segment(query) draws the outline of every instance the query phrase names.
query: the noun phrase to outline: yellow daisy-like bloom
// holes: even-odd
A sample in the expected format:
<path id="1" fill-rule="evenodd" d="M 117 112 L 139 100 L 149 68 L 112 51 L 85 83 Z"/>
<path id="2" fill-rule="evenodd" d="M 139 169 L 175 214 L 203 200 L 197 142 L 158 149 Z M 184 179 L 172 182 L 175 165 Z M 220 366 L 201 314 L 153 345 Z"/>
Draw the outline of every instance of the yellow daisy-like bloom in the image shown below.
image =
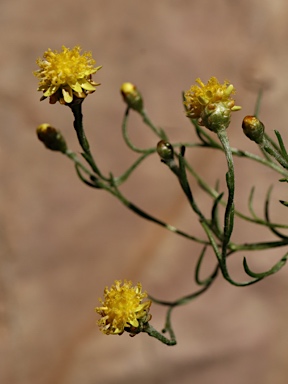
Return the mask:
<path id="1" fill-rule="evenodd" d="M 96 73 L 102 66 L 94 67 L 95 61 L 92 57 L 91 52 L 84 52 L 81 56 L 80 52 L 81 50 L 80 46 L 75 46 L 72 50 L 62 45 L 62 51 L 60 52 L 49 49 L 44 53 L 43 58 L 38 58 L 37 63 L 40 69 L 34 72 L 35 76 L 40 79 L 39 84 L 38 91 L 43 91 L 42 100 L 48 97 L 50 98 L 50 103 L 54 104 L 58 101 L 62 104 L 70 104 L 75 98 L 83 99 L 89 94 L 94 92 L 98 84 L 92 81 L 92 74 Z"/>
<path id="2" fill-rule="evenodd" d="M 205 126 L 215 132 L 215 124 L 222 124 L 227 127 L 230 122 L 230 117 L 231 111 L 236 111 L 242 108 L 238 106 L 235 106 L 235 102 L 231 97 L 235 92 L 234 86 L 226 80 L 224 84 L 220 84 L 216 77 L 211 77 L 206 85 L 198 77 L 195 81 L 199 84 L 191 86 L 190 90 L 186 91 L 184 95 L 185 100 L 184 104 L 186 108 L 186 113 L 189 118 L 198 119 L 200 124 Z"/>
<path id="3" fill-rule="evenodd" d="M 134 288 L 131 281 L 124 280 L 123 286 L 121 280 L 115 280 L 114 284 L 109 290 L 107 286 L 104 291 L 104 300 L 99 299 L 102 305 L 101 307 L 96 307 L 95 311 L 102 316 L 98 323 L 101 331 L 105 334 L 116 334 L 121 335 L 125 330 L 136 334 L 139 328 L 150 320 L 151 316 L 148 314 L 151 303 L 151 301 L 142 302 L 143 299 L 147 297 L 147 293 L 142 291 L 142 286 L 139 282 Z"/>

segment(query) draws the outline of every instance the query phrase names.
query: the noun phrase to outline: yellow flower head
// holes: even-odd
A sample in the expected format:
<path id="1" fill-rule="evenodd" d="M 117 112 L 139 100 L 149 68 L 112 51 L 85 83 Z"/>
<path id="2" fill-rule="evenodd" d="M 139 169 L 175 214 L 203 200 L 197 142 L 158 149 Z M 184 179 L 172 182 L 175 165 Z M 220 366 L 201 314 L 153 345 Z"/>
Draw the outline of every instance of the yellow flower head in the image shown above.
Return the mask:
<path id="1" fill-rule="evenodd" d="M 195 80 L 199 84 L 191 86 L 190 90 L 186 91 L 184 95 L 185 100 L 184 104 L 186 108 L 186 113 L 189 118 L 198 119 L 200 124 L 205 126 L 213 131 L 218 130 L 207 120 L 213 118 L 213 114 L 217 116 L 214 119 L 214 123 L 227 125 L 226 128 L 230 122 L 230 117 L 231 111 L 236 111 L 242 108 L 238 106 L 235 106 L 235 102 L 232 98 L 231 95 L 235 94 L 234 86 L 226 80 L 221 86 L 216 77 L 211 77 L 206 85 L 198 78 Z"/>
<path id="2" fill-rule="evenodd" d="M 95 61 L 92 57 L 91 52 L 84 52 L 82 56 L 80 53 L 81 49 L 79 45 L 70 50 L 62 45 L 62 51 L 60 52 L 49 49 L 44 53 L 43 58 L 38 58 L 37 63 L 40 69 L 34 72 L 34 74 L 39 80 L 39 84 L 38 91 L 43 91 L 42 100 L 48 97 L 50 98 L 50 103 L 54 104 L 58 101 L 62 104 L 68 104 L 72 102 L 74 97 L 81 99 L 83 99 L 89 94 L 94 92 L 98 84 L 92 81 L 92 74 L 96 73 L 102 66 L 94 67 Z"/>
<path id="3" fill-rule="evenodd" d="M 135 330 L 150 320 L 151 316 L 148 314 L 151 303 L 151 301 L 142 302 L 143 299 L 147 297 L 147 293 L 142 291 L 142 286 L 139 282 L 134 288 L 131 281 L 124 280 L 123 286 L 121 280 L 116 280 L 110 289 L 110 291 L 107 286 L 104 291 L 104 300 L 99 299 L 102 305 L 101 307 L 96 307 L 95 311 L 102 316 L 98 323 L 101 330 L 104 334 L 116 334 L 121 335 L 126 330 L 130 331 L 135 334 Z"/>

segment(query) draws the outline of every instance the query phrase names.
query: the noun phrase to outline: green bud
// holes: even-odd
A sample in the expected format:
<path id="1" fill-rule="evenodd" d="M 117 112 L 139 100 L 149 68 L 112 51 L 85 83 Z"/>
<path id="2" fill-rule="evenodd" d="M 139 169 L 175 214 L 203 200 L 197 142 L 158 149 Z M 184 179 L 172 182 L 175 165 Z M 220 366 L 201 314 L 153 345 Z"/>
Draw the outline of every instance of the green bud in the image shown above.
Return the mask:
<path id="1" fill-rule="evenodd" d="M 251 140 L 257 143 L 257 144 L 261 144 L 263 141 L 264 133 L 264 129 L 265 129 L 264 125 L 257 117 L 253 116 L 246 116 L 243 120 L 242 125 L 243 131 L 246 136 Z"/>
<path id="2" fill-rule="evenodd" d="M 165 161 L 170 160 L 172 160 L 174 157 L 174 151 L 173 147 L 168 141 L 162 140 L 158 142 L 157 147 L 157 152 L 161 159 Z"/>
<path id="3" fill-rule="evenodd" d="M 65 153 L 67 149 L 67 146 L 65 140 L 60 131 L 54 128 L 48 124 L 45 123 L 38 126 L 36 132 L 39 140 L 43 142 L 46 147 L 51 150 L 60 152 Z"/>
<path id="4" fill-rule="evenodd" d="M 131 108 L 141 113 L 143 110 L 143 100 L 141 95 L 136 86 L 131 83 L 126 82 L 128 83 L 123 83 L 120 89 L 122 95 L 125 103 Z"/>
<path id="5" fill-rule="evenodd" d="M 201 114 L 201 124 L 210 130 L 216 133 L 221 129 L 227 129 L 230 123 L 231 117 L 231 105 L 227 102 L 218 102 L 216 103 L 211 103 L 207 105 Z"/>

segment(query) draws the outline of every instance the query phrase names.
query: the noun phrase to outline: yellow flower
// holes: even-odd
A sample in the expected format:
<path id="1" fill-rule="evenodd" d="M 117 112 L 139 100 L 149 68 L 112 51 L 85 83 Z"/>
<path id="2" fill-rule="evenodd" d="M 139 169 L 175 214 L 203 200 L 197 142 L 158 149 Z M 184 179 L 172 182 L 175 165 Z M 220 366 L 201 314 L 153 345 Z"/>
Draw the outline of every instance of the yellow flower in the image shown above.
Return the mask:
<path id="1" fill-rule="evenodd" d="M 198 77 L 196 81 L 199 85 L 194 85 L 187 91 L 183 94 L 185 99 L 184 104 L 186 108 L 186 113 L 189 118 L 198 119 L 199 124 L 205 126 L 213 131 L 217 131 L 217 125 L 222 124 L 226 129 L 229 124 L 231 111 L 236 111 L 242 108 L 238 106 L 235 106 L 235 102 L 231 97 L 235 92 L 234 86 L 226 80 L 221 86 L 216 77 L 211 77 L 206 85 Z"/>
<path id="2" fill-rule="evenodd" d="M 125 330 L 129 331 L 133 334 L 139 333 L 141 326 L 149 321 L 151 317 L 148 313 L 152 301 L 146 301 L 142 303 L 142 300 L 147 297 L 147 293 L 142 291 L 142 286 L 139 282 L 134 288 L 131 281 L 124 280 L 123 286 L 121 280 L 115 280 L 114 284 L 109 290 L 107 286 L 104 291 L 104 300 L 99 299 L 102 305 L 101 307 L 96 307 L 95 311 L 102 316 L 98 323 L 101 330 L 104 334 L 117 334 L 121 335 Z"/>
<path id="3" fill-rule="evenodd" d="M 94 92 L 98 84 L 92 81 L 92 74 L 96 73 L 102 66 L 94 67 L 95 61 L 92 57 L 91 52 L 84 52 L 82 56 L 80 53 L 81 49 L 80 46 L 75 46 L 72 50 L 62 45 L 62 51 L 60 52 L 49 49 L 44 53 L 43 58 L 38 58 L 37 63 L 40 69 L 34 72 L 34 75 L 40 80 L 39 83 L 38 91 L 43 91 L 42 100 L 48 97 L 50 98 L 50 103 L 54 104 L 58 101 L 62 104 L 68 104 L 72 102 L 74 97 L 81 99 L 83 99 L 89 94 Z"/>

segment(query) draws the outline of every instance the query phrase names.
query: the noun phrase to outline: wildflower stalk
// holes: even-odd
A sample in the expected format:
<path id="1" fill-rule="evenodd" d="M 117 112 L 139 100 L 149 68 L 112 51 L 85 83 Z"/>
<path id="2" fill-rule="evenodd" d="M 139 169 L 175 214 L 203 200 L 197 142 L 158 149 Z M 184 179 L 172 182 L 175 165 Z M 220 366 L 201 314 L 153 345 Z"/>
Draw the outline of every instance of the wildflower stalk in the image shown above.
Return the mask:
<path id="1" fill-rule="evenodd" d="M 180 151 L 180 152 L 177 156 L 179 161 L 179 165 L 178 167 L 174 159 L 175 158 L 167 159 L 162 159 L 162 162 L 165 163 L 176 176 L 180 184 L 182 189 L 188 200 L 194 212 L 199 216 L 200 220 L 206 220 L 196 203 L 195 201 L 187 178 L 186 169 L 184 158 L 185 150 L 185 148 L 182 144 Z"/>
<path id="2" fill-rule="evenodd" d="M 74 152 L 70 150 L 66 150 L 65 155 L 74 162 L 76 168 L 80 168 L 83 171 L 91 178 L 93 178 L 94 174 L 83 165 L 80 161 L 77 156 Z"/>
<path id="3" fill-rule="evenodd" d="M 79 143 L 83 150 L 87 155 L 92 158 L 92 155 L 91 155 L 89 143 L 86 137 L 83 126 L 82 101 L 81 103 L 73 104 L 70 107 L 74 117 L 74 120 L 73 125 L 76 132 Z"/>
<path id="4" fill-rule="evenodd" d="M 166 338 L 164 335 L 159 332 L 153 327 L 149 324 L 148 324 L 143 328 L 142 332 L 148 333 L 147 334 L 150 336 L 160 341 L 164 344 L 168 346 L 173 346 L 177 344 L 177 343 L 174 332 L 172 329 L 170 324 L 168 325 L 166 324 L 165 330 L 169 330 L 168 331 L 170 335 L 170 339 Z"/>
<path id="5" fill-rule="evenodd" d="M 153 124 L 144 108 L 140 113 L 143 119 L 143 121 L 160 139 L 164 140 L 168 140 L 168 138 L 166 134 L 163 130 L 158 128 Z"/>
<path id="6" fill-rule="evenodd" d="M 74 117 L 73 125 L 80 145 L 83 151 L 82 156 L 87 163 L 83 164 L 76 154 L 68 148 L 62 133 L 49 124 L 41 124 L 37 129 L 38 137 L 48 149 L 65 154 L 74 164 L 77 174 L 81 181 L 92 188 L 104 190 L 116 198 L 126 207 L 139 216 L 183 237 L 203 245 L 200 255 L 196 255 L 195 282 L 200 288 L 193 292 L 172 301 L 159 300 L 142 291 L 140 282 L 135 286 L 129 281 L 116 280 L 110 289 L 106 287 L 104 291 L 104 300 L 100 299 L 101 306 L 94 309 L 101 317 L 98 323 L 102 333 L 109 335 L 120 335 L 127 331 L 131 337 L 143 332 L 169 346 L 176 345 L 176 339 L 171 320 L 172 311 L 177 307 L 191 302 L 210 288 L 221 270 L 224 279 L 234 286 L 241 287 L 251 285 L 279 271 L 287 262 L 288 252 L 268 270 L 261 272 L 251 270 L 245 256 L 243 260 L 243 267 L 250 280 L 238 282 L 231 278 L 227 265 L 227 258 L 239 251 L 265 250 L 288 245 L 288 236 L 280 232 L 280 228 L 287 228 L 287 225 L 274 223 L 270 220 L 271 187 L 269 188 L 264 205 L 263 219 L 258 216 L 254 207 L 254 187 L 252 187 L 248 200 L 249 216 L 234 210 L 235 176 L 233 155 L 246 158 L 269 167 L 284 177 L 281 181 L 288 182 L 288 154 L 280 133 L 275 131 L 278 142 L 271 139 L 264 131 L 264 125 L 258 118 L 262 93 L 259 93 L 254 116 L 245 116 L 242 127 L 246 136 L 258 144 L 262 152 L 263 157 L 230 146 L 227 134 L 232 112 L 239 111 L 242 107 L 236 106 L 232 96 L 235 92 L 233 85 L 226 81 L 221 85 L 214 76 L 205 84 L 199 79 L 183 96 L 187 116 L 194 126 L 200 143 L 171 144 L 165 132 L 153 123 L 145 110 L 142 95 L 133 83 L 124 83 L 121 88 L 123 98 L 127 106 L 122 123 L 122 134 L 128 148 L 140 155 L 118 178 L 111 173 L 106 178 L 101 172 L 94 159 L 83 126 L 82 103 L 87 96 L 95 91 L 98 84 L 93 82 L 92 77 L 101 67 L 94 67 L 95 62 L 89 51 L 81 55 L 79 46 L 71 50 L 63 46 L 61 52 L 47 50 L 42 59 L 38 59 L 39 70 L 34 73 L 39 80 L 38 90 L 44 93 L 41 100 L 48 98 L 51 104 L 59 103 L 70 107 Z M 161 160 L 176 177 L 184 194 L 204 231 L 204 240 L 186 233 L 148 213 L 133 203 L 118 189 L 147 157 L 156 152 L 160 155 Z M 227 160 L 226 185 L 229 194 L 226 200 L 222 199 L 223 193 L 218 191 L 218 181 L 214 189 L 198 174 L 185 158 L 185 148 L 204 147 L 223 151 Z M 278 239 L 274 241 L 248 242 L 239 245 L 231 241 L 235 215 L 244 220 L 267 227 Z M 157 145 L 149 148 L 140 148 L 133 144 L 128 134 L 128 119 L 131 108 L 141 116 L 144 124 L 154 133 L 159 141 Z M 195 178 L 201 189 L 212 198 L 210 216 L 204 215 L 191 189 L 187 176 L 188 172 Z M 159 332 L 149 323 L 151 316 L 149 312 L 152 302 L 168 307 L 163 332 Z M 203 261 L 209 248 L 213 251 L 216 257 L 216 264 L 208 276 L 201 277 Z M 224 226 L 220 225 L 219 212 L 220 205 L 224 206 Z M 279 200 L 284 206 L 288 206 L 288 202 Z M 216 133 L 221 144 L 212 136 Z M 175 149 L 180 148 L 179 154 Z"/>
<path id="7" fill-rule="evenodd" d="M 266 136 L 264 136 L 263 141 L 263 142 L 259 144 L 260 148 L 266 152 L 271 156 L 276 159 L 276 161 L 280 164 L 286 169 L 288 169 L 288 163 L 287 159 L 285 159 L 278 149 L 274 147 L 271 143 L 272 142 L 268 140 Z"/>
<path id="8" fill-rule="evenodd" d="M 280 174 L 288 178 L 287 170 L 284 169 L 277 164 L 272 162 L 270 158 L 264 158 L 250 152 L 236 148 L 231 147 L 232 155 L 239 157 L 244 157 L 248 159 L 252 160 L 268 167 Z M 194 145 L 195 146 L 203 147 L 213 149 L 219 150 L 223 151 L 223 147 L 212 138 L 207 131 L 200 126 L 195 119 L 190 119 L 191 122 L 196 130 L 196 132 L 202 143 Z M 186 145 L 187 147 L 190 145 Z"/>
<path id="9" fill-rule="evenodd" d="M 74 117 L 74 120 L 73 125 L 76 132 L 79 143 L 84 152 L 82 155 L 89 164 L 94 172 L 100 177 L 107 180 L 102 174 L 97 166 L 93 157 L 90 150 L 90 146 L 85 133 L 83 125 L 82 102 L 78 103 L 76 103 L 69 105 Z"/>
<path id="10" fill-rule="evenodd" d="M 254 112 L 254 116 L 258 118 L 260 112 L 260 108 L 263 95 L 263 91 L 261 88 L 258 93 L 257 100 L 256 100 Z"/>
<path id="11" fill-rule="evenodd" d="M 127 126 L 128 119 L 129 115 L 130 108 L 129 105 L 126 109 L 122 123 L 122 134 L 124 141 L 128 147 L 129 148 L 133 151 L 137 153 L 142 153 L 147 154 L 145 153 L 151 152 L 152 149 L 142 149 L 135 146 L 131 141 L 128 135 Z M 155 151 L 155 148 L 153 148 L 153 151 Z"/>
<path id="12" fill-rule="evenodd" d="M 119 178 L 110 175 L 110 180 L 108 184 L 105 181 L 95 178 L 95 175 L 84 166 L 80 161 L 75 153 L 68 149 L 65 154 L 68 158 L 74 162 L 78 176 L 85 184 L 95 188 L 101 189 L 105 190 L 115 197 L 125 206 L 137 215 L 145 219 L 163 227 L 168 230 L 183 237 L 202 244 L 208 244 L 207 241 L 201 239 L 191 235 L 175 227 L 170 224 L 165 222 L 146 212 L 142 209 L 127 199 L 120 191 L 118 187 L 119 183 L 119 180 L 122 180 L 123 175 Z M 89 178 L 89 180 L 85 179 L 79 171 L 80 168 Z"/>
<path id="13" fill-rule="evenodd" d="M 194 241 L 198 243 L 205 244 L 207 244 L 207 241 L 201 239 L 194 236 L 190 235 L 185 232 L 180 230 L 173 226 L 160 220 L 152 215 L 149 214 L 124 197 L 124 196 L 116 186 L 115 183 L 113 188 L 111 188 L 102 186 L 121 201 L 121 203 L 125 205 L 128 208 L 139 216 L 145 219 L 161 226 L 167 229 L 172 232 Z"/>
<path id="14" fill-rule="evenodd" d="M 224 259 L 227 251 L 227 246 L 228 246 L 233 229 L 234 223 L 234 201 L 235 183 L 234 164 L 231 150 L 228 138 L 226 129 L 220 129 L 217 133 L 219 139 L 223 147 L 225 154 L 227 162 L 228 170 L 226 174 L 226 182 L 228 190 L 228 198 L 225 211 L 224 224 L 224 232 L 222 250 L 222 255 Z"/>

